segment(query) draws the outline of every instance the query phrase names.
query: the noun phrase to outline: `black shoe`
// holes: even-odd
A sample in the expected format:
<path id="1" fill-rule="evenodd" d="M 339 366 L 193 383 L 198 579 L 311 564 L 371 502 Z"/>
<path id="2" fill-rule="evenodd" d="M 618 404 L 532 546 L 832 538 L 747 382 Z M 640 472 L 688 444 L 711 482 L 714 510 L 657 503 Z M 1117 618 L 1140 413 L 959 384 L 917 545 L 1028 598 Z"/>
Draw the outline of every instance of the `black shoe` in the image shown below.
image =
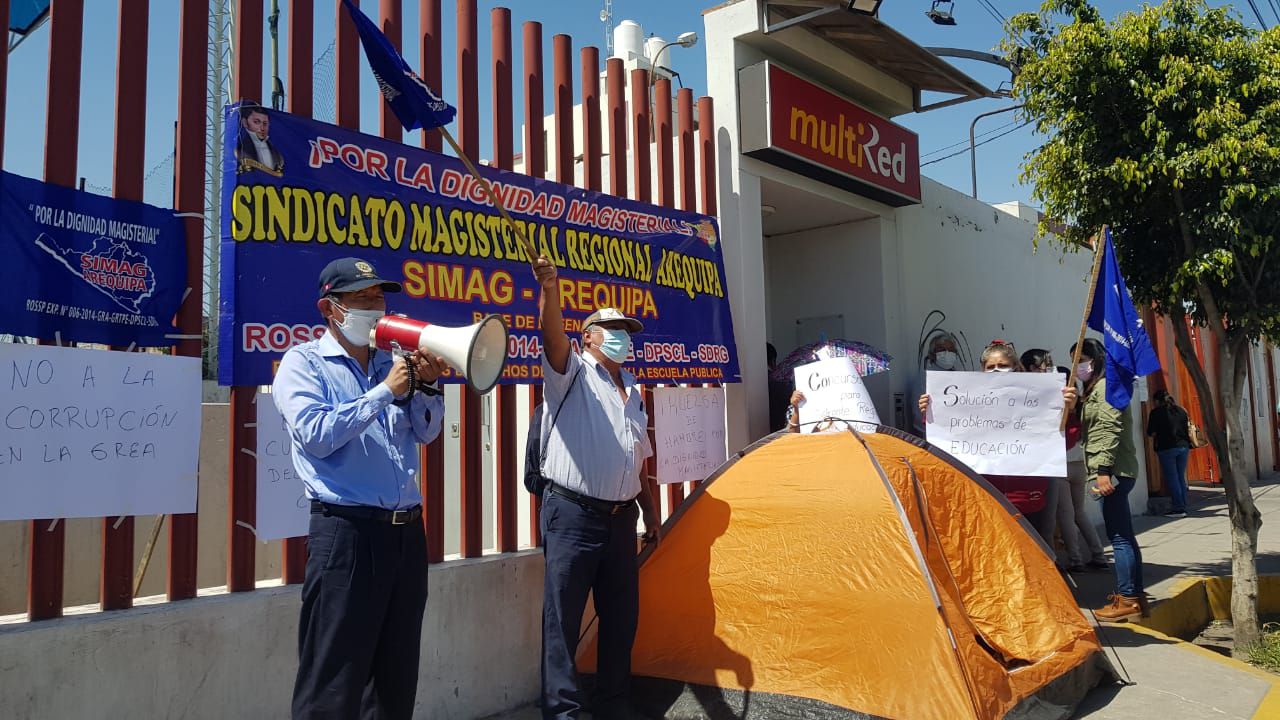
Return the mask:
<path id="1" fill-rule="evenodd" d="M 1104 560 L 1095 560 L 1097 559 L 1088 561 L 1087 566 L 1090 570 L 1098 572 L 1107 571 L 1110 569 L 1110 565 Z"/>
<path id="2" fill-rule="evenodd" d="M 1185 511 L 1173 510 L 1172 511 L 1165 513 L 1164 517 L 1175 519 L 1187 518 L 1187 514 Z"/>

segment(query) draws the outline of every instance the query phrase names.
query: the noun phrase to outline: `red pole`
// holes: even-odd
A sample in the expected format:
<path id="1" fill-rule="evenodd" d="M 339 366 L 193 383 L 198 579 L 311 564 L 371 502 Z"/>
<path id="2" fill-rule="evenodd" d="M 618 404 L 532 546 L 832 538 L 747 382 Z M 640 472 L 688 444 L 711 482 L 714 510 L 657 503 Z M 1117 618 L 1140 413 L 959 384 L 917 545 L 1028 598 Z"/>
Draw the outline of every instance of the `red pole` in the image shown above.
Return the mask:
<path id="1" fill-rule="evenodd" d="M 546 163 L 544 137 L 543 61 L 542 42 L 542 25 L 537 22 L 525 22 L 523 26 L 523 87 L 525 102 L 525 135 L 523 139 L 524 165 L 525 174 L 539 179 L 545 176 Z M 530 543 L 536 547 L 541 544 L 539 517 L 541 497 L 532 497 L 530 505 Z M 529 406 L 530 417 L 542 398 L 542 385 L 535 385 L 530 387 Z"/>
<path id="2" fill-rule="evenodd" d="M 674 167 L 671 84 L 668 78 L 658 78 L 654 85 L 654 100 L 655 114 L 654 125 L 656 132 L 655 138 L 658 169 L 658 189 L 659 205 L 670 208 L 675 208 Z M 667 503 L 669 512 L 674 512 L 684 498 L 684 485 L 680 483 L 673 483 L 666 486 Z M 655 443 L 655 434 L 652 424 L 656 415 L 652 410 L 652 391 L 646 391 L 646 407 L 649 411 L 651 426 L 649 430 L 651 443 Z M 651 457 L 647 470 L 653 477 L 656 483 L 656 457 Z"/>
<path id="3" fill-rule="evenodd" d="M 83 0 L 61 0 L 51 8 L 49 66 L 44 163 L 46 182 L 67 187 L 75 187 L 77 180 L 77 153 L 79 126 L 80 71 L 83 22 Z M 32 621 L 62 616 L 65 523 L 48 519 L 40 519 L 30 522 L 28 617 Z"/>
<path id="4" fill-rule="evenodd" d="M 256 451 L 256 386 L 235 386 L 231 388 L 229 466 L 231 474 L 229 487 L 228 548 L 227 585 L 230 592 L 252 591 L 255 586 L 255 535 L 251 529 L 256 523 L 256 469 L 254 458 L 241 450 Z M 263 3 L 259 0 L 237 0 L 236 12 L 234 74 L 236 83 L 235 98 L 260 100 L 262 91 L 263 35 Z"/>
<path id="5" fill-rule="evenodd" d="M 197 215 L 182 218 L 187 251 L 186 281 L 189 291 L 177 314 L 177 324 L 181 333 L 193 337 L 201 336 L 204 287 L 203 260 L 204 222 L 198 215 L 204 212 L 206 148 L 207 57 L 209 9 L 207 0 L 183 0 L 180 23 L 178 112 L 175 163 L 175 208 L 180 213 Z M 197 590 L 198 525 L 196 513 L 169 515 L 167 596 L 170 601 L 195 598 Z M 201 357 L 202 340 L 185 338 L 176 345 L 175 354 L 186 357 Z"/>
<path id="6" fill-rule="evenodd" d="M 113 195 L 117 198 L 139 201 L 143 200 L 144 150 L 146 120 L 145 103 L 146 92 L 148 0 L 121 0 L 119 8 Z M 134 517 L 103 518 L 102 525 L 102 563 L 100 579 L 100 606 L 102 610 L 126 609 L 132 606 Z"/>
<path id="7" fill-rule="evenodd" d="M 460 414 L 461 436 L 460 481 L 461 529 L 461 547 L 463 558 L 479 557 L 483 551 L 483 449 L 481 396 L 465 386 L 461 390 L 462 405 Z M 457 46 L 458 126 L 461 150 L 469 157 L 479 157 L 479 132 L 477 6 L 476 0 L 457 0 Z"/>
<path id="8" fill-rule="evenodd" d="M 601 163 L 601 153 L 600 83 L 599 48 L 587 46 L 581 50 L 583 109 L 584 177 L 586 189 L 597 191 L 602 190 Z"/>
<path id="9" fill-rule="evenodd" d="M 700 212 L 706 215 L 717 216 L 717 201 L 715 163 L 715 132 L 713 102 L 711 97 L 701 97 L 698 101 L 698 133 L 701 150 L 700 162 L 701 180 L 701 193 Z"/>
<path id="10" fill-rule="evenodd" d="M 610 187 L 610 194 L 620 197 L 627 197 L 626 163 L 627 147 L 626 129 L 627 125 L 625 99 L 624 63 L 620 58 L 608 58 L 606 66 L 606 87 L 608 106 L 608 112 Z"/>
<path id="11" fill-rule="evenodd" d="M 343 5 L 342 0 L 335 0 L 336 12 L 336 51 L 335 62 L 336 124 L 351 129 L 360 130 L 359 106 L 359 58 L 360 50 L 358 33 L 352 20 Z"/>
<path id="12" fill-rule="evenodd" d="M 553 106 L 555 134 L 556 161 L 556 180 L 562 184 L 575 185 L 574 158 L 572 59 L 572 38 L 565 34 L 558 34 L 553 37 Z"/>
<path id="13" fill-rule="evenodd" d="M 381 29 L 393 46 L 399 51 L 402 45 L 402 33 L 401 29 L 403 25 L 401 0 L 380 0 L 380 15 Z M 384 101 L 379 103 L 380 119 L 380 132 L 383 137 L 398 142 L 402 141 L 403 134 L 403 127 L 387 103 Z M 434 88 L 438 93 L 439 87 Z"/>
<path id="14" fill-rule="evenodd" d="M 427 550 L 429 563 L 438 563 L 444 559 L 444 432 L 435 441 L 422 448 L 420 455 L 422 468 L 421 491 L 424 500 Z M 440 92 L 442 80 L 442 61 L 441 38 L 442 17 L 440 0 L 421 0 L 419 7 L 419 31 L 421 38 L 421 76 L 433 90 Z M 442 148 L 442 138 L 438 132 L 422 132 L 422 147 L 435 152 L 440 152 Z"/>
<path id="15" fill-rule="evenodd" d="M 691 211 L 696 209 L 696 173 L 695 158 L 693 93 L 691 89 L 681 88 L 677 93 L 677 112 L 679 147 L 680 199 L 680 209 Z"/>
<path id="16" fill-rule="evenodd" d="M 495 463 L 498 490 L 497 501 L 497 544 L 499 552 L 512 552 L 518 548 L 517 496 L 516 385 L 504 384 L 498 386 L 495 392 L 496 442 L 495 449 Z M 510 171 L 514 164 L 512 94 L 512 32 L 510 11 L 504 7 L 491 10 L 493 148 L 496 167 Z"/>
<path id="17" fill-rule="evenodd" d="M 313 113 L 313 56 L 314 0 L 290 0 L 288 19 L 287 95 L 289 112 L 297 116 L 311 117 Z M 307 537 L 285 538 L 282 551 L 282 581 L 286 584 L 300 584 L 305 578 L 305 568 L 307 557 Z"/>
<path id="18" fill-rule="evenodd" d="M 633 156 L 632 166 L 635 190 L 634 198 L 645 203 L 651 202 L 651 174 L 650 153 L 651 149 L 649 99 L 649 73 L 645 70 L 637 69 L 630 72 L 630 90 L 632 137 L 631 149 Z"/>

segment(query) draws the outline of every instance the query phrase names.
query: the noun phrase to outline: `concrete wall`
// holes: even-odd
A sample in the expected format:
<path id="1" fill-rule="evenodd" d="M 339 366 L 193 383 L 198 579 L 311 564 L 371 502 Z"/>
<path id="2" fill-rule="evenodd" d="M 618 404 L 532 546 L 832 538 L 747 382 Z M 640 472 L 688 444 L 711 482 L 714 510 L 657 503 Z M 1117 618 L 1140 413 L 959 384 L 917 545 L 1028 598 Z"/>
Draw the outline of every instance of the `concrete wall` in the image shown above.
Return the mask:
<path id="1" fill-rule="evenodd" d="M 300 604 L 298 587 L 277 587 L 249 593 L 218 594 L 180 603 L 166 603 L 117 613 L 95 613 L 48 622 L 0 624 L 0 706 L 3 717 L 58 720 L 69 718 L 287 718 L 296 664 L 296 631 Z M 416 717 L 443 720 L 485 717 L 529 702 L 536 696 L 539 676 L 542 562 L 535 552 L 433 565 L 429 573 L 430 594 L 424 626 Z"/>

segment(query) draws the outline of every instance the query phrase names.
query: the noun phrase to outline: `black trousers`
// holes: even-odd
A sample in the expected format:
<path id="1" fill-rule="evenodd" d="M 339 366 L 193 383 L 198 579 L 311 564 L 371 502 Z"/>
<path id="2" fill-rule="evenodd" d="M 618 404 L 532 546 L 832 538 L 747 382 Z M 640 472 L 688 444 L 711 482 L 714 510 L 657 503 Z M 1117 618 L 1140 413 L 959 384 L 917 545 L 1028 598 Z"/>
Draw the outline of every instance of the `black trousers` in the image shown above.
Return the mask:
<path id="1" fill-rule="evenodd" d="M 577 717 L 585 702 L 576 671 L 575 661 L 587 596 L 592 591 L 598 618 L 598 657 L 595 695 L 591 705 L 593 717 L 606 718 L 625 709 L 631 671 L 631 652 L 637 626 L 639 605 L 636 554 L 636 528 L 639 511 L 636 504 L 611 516 L 585 507 L 549 491 L 545 496 L 540 519 L 545 561 L 542 684 L 542 715 L 545 720 L 569 720 Z"/>
<path id="2" fill-rule="evenodd" d="M 398 526 L 374 520 L 354 520 L 313 511 L 310 521 L 309 540 L 299 628 L 299 667 L 292 700 L 293 719 L 411 719 L 416 699 L 422 621 L 427 599 L 427 567 L 424 528 L 420 520 Z"/>

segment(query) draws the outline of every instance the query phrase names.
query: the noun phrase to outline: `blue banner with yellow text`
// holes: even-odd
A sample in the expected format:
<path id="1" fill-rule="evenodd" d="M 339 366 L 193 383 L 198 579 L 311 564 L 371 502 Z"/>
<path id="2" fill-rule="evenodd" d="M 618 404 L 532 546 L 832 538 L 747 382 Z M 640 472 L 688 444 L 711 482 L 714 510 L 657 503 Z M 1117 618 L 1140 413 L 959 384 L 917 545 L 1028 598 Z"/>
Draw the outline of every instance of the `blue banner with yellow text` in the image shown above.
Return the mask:
<path id="1" fill-rule="evenodd" d="M 458 159 L 255 105 L 227 108 L 227 138 L 224 161 L 219 381 L 225 385 L 270 384 L 275 364 L 288 348 L 319 336 L 325 328 L 317 306 L 317 274 L 332 259 L 350 256 L 368 261 L 382 277 L 403 283 L 404 293 L 388 295 L 388 310 L 441 325 L 466 326 L 491 313 L 503 315 L 511 329 L 504 383 L 541 382 L 541 347 L 537 324 L 538 288 L 517 237 Z M 540 251 L 559 266 L 563 307 L 570 338 L 580 339 L 580 322 L 598 307 L 615 307 L 645 323 L 645 331 L 634 338 L 634 360 L 627 365 L 643 381 L 651 383 L 736 382 L 740 379 L 716 219 L 695 213 L 655 206 L 491 168 L 482 168 L 514 219 Z"/>

